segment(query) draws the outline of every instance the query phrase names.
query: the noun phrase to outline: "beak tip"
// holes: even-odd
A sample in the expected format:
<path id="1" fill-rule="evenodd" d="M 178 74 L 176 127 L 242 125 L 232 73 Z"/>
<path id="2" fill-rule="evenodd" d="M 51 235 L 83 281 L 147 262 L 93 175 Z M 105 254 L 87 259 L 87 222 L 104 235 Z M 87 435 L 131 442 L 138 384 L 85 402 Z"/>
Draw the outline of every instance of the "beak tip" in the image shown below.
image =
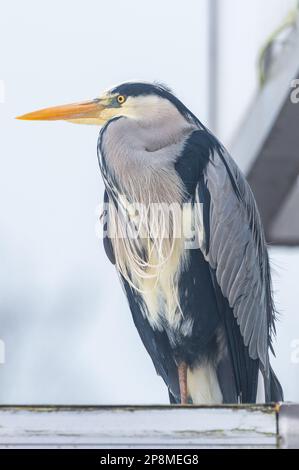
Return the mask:
<path id="1" fill-rule="evenodd" d="M 25 115 L 20 115 L 15 117 L 14 119 L 19 120 L 28 120 L 27 117 L 26 113 Z"/>

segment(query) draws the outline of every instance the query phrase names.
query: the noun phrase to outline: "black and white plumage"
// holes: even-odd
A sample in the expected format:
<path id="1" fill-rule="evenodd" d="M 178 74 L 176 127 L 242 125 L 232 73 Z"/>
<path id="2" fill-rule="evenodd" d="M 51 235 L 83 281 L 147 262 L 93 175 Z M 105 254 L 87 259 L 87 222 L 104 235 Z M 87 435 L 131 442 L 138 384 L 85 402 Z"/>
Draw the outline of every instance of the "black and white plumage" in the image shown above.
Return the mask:
<path id="1" fill-rule="evenodd" d="M 275 332 L 275 312 L 272 299 L 270 268 L 263 230 L 253 195 L 243 175 L 221 144 L 182 103 L 165 87 L 158 84 L 138 83 L 126 83 L 111 90 L 98 99 L 84 103 L 47 109 L 26 115 L 22 119 L 62 119 L 74 122 L 104 125 L 100 133 L 98 144 L 98 156 L 105 186 L 104 245 L 107 256 L 116 267 L 131 310 L 134 323 L 158 373 L 167 385 L 171 403 L 256 403 L 259 377 L 263 379 L 265 402 L 281 401 L 283 397 L 282 389 L 270 365 L 269 352 L 272 348 L 272 337 Z M 165 224 L 172 204 L 181 209 L 170 213 L 168 236 L 165 236 Z M 150 217 L 152 205 L 160 207 L 155 217 Z M 177 226 L 187 228 L 187 233 L 177 236 Z"/>
<path id="2" fill-rule="evenodd" d="M 127 96 L 150 96 L 156 94 L 164 100 L 169 99 L 190 126 L 190 131 L 182 134 L 183 145 L 173 164 L 185 190 L 184 200 L 194 203 L 198 199 L 203 205 L 204 242 L 201 248 L 188 251 L 188 261 L 181 271 L 177 280 L 180 303 L 183 314 L 178 325 L 172 326 L 162 316 L 160 328 L 153 326 L 144 312 L 144 297 L 126 279 L 122 280 L 136 327 L 157 371 L 167 384 L 172 402 L 180 402 L 177 365 L 181 361 L 185 361 L 193 373 L 187 374 L 193 387 L 193 401 L 198 402 L 224 401 L 230 403 L 256 401 L 259 369 L 263 373 L 266 401 L 282 400 L 281 388 L 269 364 L 269 349 L 271 345 L 271 334 L 274 329 L 274 310 L 271 293 L 271 283 L 268 258 L 263 231 L 253 195 L 246 181 L 234 162 L 213 135 L 175 98 L 161 86 L 136 84 L 127 84 L 112 91 Z M 118 175 L 111 176 L 111 169 L 105 147 L 105 133 L 109 133 L 109 127 L 118 125 L 112 121 L 102 130 L 99 141 L 99 152 L 102 172 L 107 186 L 105 200 L 116 198 L 114 190 L 122 192 L 122 182 Z M 109 258 L 113 260 L 113 242 L 105 238 L 105 247 Z M 184 324 L 192 320 L 191 330 L 185 336 Z M 131 131 L 123 117 L 124 132 Z M 113 138 L 122 134 L 121 125 Z M 198 373 L 198 383 L 192 384 Z M 104 222 L 109 225 L 109 216 Z"/>

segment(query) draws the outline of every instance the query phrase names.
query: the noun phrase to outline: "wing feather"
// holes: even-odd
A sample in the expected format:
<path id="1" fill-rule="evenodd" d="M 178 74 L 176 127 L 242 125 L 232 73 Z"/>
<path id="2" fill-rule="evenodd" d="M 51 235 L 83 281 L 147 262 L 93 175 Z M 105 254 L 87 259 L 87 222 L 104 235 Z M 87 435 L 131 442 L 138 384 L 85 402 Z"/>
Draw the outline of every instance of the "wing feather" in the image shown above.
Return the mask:
<path id="1" fill-rule="evenodd" d="M 271 282 L 267 251 L 263 230 L 255 201 L 249 186 L 234 162 L 226 152 L 217 148 L 204 170 L 205 182 L 210 195 L 210 222 L 209 250 L 206 257 L 215 274 L 223 296 L 227 299 L 239 326 L 245 345 L 249 347 L 249 354 L 252 359 L 259 359 L 264 369 L 268 368 L 268 349 L 271 344 L 271 329 L 274 322 L 274 311 L 271 294 Z"/>

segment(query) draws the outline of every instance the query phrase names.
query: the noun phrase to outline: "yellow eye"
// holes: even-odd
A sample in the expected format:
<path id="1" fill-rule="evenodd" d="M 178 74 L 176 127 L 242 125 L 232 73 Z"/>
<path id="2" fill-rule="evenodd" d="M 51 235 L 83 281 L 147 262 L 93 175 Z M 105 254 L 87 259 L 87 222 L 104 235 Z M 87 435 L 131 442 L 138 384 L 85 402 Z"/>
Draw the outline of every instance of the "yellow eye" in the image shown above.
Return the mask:
<path id="1" fill-rule="evenodd" d="M 123 104 L 126 100 L 125 96 L 121 95 L 118 95 L 117 98 L 117 100 L 119 104 Z"/>

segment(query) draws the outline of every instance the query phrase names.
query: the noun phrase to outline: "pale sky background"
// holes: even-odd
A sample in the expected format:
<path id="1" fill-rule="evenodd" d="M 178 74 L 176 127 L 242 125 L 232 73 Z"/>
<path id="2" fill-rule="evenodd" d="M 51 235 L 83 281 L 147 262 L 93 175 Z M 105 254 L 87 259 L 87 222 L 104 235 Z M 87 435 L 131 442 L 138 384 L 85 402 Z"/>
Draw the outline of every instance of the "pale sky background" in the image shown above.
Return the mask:
<path id="1" fill-rule="evenodd" d="M 162 380 L 158 378 L 134 328 L 126 302 L 113 268 L 106 259 L 101 241 L 95 237 L 96 209 L 102 199 L 103 188 L 96 157 L 97 128 L 59 123 L 29 123 L 13 120 L 14 116 L 42 107 L 96 97 L 102 90 L 129 79 L 158 80 L 168 84 L 193 112 L 208 125 L 208 87 L 207 0 L 108 0 L 21 1 L 11 0 L 1 3 L 0 26 L 0 78 L 5 83 L 5 102 L 0 105 L 0 261 L 0 337 L 6 344 L 6 363 L 0 366 L 0 403 L 167 403 L 168 397 Z M 219 91 L 219 127 L 216 132 L 228 148 L 257 90 L 257 56 L 262 44 L 296 2 L 289 0 L 221 0 Z M 299 335 L 297 286 L 299 250 L 274 248 L 271 252 L 275 274 L 275 298 L 282 314 L 278 328 L 277 360 L 274 366 L 285 388 L 287 399 L 299 401 L 299 364 L 291 363 L 292 343 Z M 233 155 L 238 162 L 243 156 Z"/>

